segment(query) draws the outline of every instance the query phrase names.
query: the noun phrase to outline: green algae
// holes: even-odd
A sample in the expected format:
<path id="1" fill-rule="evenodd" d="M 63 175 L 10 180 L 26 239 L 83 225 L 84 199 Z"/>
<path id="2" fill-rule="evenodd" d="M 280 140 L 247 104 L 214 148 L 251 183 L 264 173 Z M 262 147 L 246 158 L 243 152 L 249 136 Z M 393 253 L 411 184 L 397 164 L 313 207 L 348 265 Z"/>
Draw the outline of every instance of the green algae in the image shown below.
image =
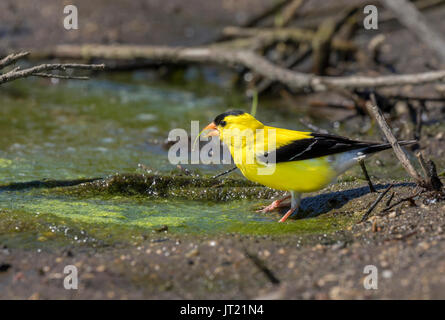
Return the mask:
<path id="1" fill-rule="evenodd" d="M 155 238 L 158 234 L 157 230 L 164 226 L 168 228 L 167 235 L 182 234 L 196 235 L 229 233 L 233 232 L 247 234 L 269 234 L 273 235 L 318 233 L 338 230 L 341 225 L 338 218 L 330 217 L 316 218 L 294 221 L 283 224 L 278 223 L 279 213 L 263 214 L 254 212 L 251 202 L 244 200 L 233 201 L 216 204 L 214 202 L 181 200 L 172 201 L 166 200 L 129 199 L 125 197 L 78 199 L 38 197 L 34 194 L 22 195 L 8 208 L 1 210 L 0 233 L 7 236 L 0 236 L 0 242 L 10 245 L 22 241 L 29 243 L 37 242 L 33 246 L 44 246 L 56 242 L 60 244 L 74 243 L 86 245 L 113 245 L 117 243 L 127 243 L 136 244 L 148 238 Z"/>
<path id="2" fill-rule="evenodd" d="M 196 200 L 229 201 L 239 199 L 270 199 L 278 196 L 283 193 L 259 185 L 244 179 L 236 179 L 228 178 L 217 180 L 210 177 L 179 176 L 175 175 L 144 174 L 117 174 L 106 179 L 102 179 L 80 184 L 72 187 L 55 188 L 51 193 L 55 193 L 81 197 L 124 195 L 125 196 L 144 196 L 151 199 L 158 199 L 162 198 Z"/>
<path id="3" fill-rule="evenodd" d="M 317 234 L 343 229 L 357 220 L 355 215 L 335 214 L 339 210 L 359 214 L 363 208 L 348 204 L 348 200 L 359 198 L 365 194 L 362 189 L 346 197 L 341 191 L 357 188 L 364 181 L 358 165 L 339 178 L 341 182 L 315 196 L 308 196 L 302 203 L 302 211 L 313 218 L 300 220 L 292 219 L 283 224 L 276 223 L 281 213 L 255 213 L 256 209 L 283 193 L 254 184 L 234 174 L 217 180 L 208 177 L 223 169 L 219 166 L 199 166 L 192 176 L 184 176 L 169 163 L 163 142 L 171 128 L 190 129 L 190 120 L 197 120 L 206 124 L 217 114 L 231 108 L 250 109 L 250 101 L 245 101 L 241 93 L 198 81 L 179 81 L 175 85 L 149 82 L 143 73 L 124 74 L 120 73 L 84 82 L 65 82 L 49 85 L 47 80 L 20 80 L 2 87 L 0 117 L 0 244 L 18 246 L 45 247 L 70 244 L 96 246 L 126 244 L 172 235 L 194 235 L 236 233 L 260 235 Z M 407 177 L 390 151 L 368 160 L 367 164 L 370 175 L 381 179 Z M 294 129 L 305 129 L 295 120 L 301 116 L 297 113 L 292 117 L 276 110 L 275 102 L 262 100 L 258 110 L 258 119 L 267 119 L 267 124 Z M 154 173 L 140 172 L 139 163 L 149 166 Z M 169 229 L 166 234 L 157 232 L 165 226 Z"/>

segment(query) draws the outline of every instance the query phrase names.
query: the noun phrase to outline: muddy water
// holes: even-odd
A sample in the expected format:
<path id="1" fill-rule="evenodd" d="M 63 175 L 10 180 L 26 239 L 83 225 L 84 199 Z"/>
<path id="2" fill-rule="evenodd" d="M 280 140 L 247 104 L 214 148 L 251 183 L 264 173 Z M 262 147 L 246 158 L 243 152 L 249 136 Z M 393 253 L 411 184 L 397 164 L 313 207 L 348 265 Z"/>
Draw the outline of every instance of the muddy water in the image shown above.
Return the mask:
<path id="1" fill-rule="evenodd" d="M 178 128 L 190 129 L 190 120 L 198 120 L 203 125 L 228 108 L 250 109 L 249 103 L 242 95 L 222 86 L 196 78 L 180 85 L 155 82 L 143 73 L 130 73 L 96 78 L 86 82 L 74 81 L 63 82 L 38 79 L 19 80 L 0 89 L 0 180 L 0 230 L 0 243 L 19 246 L 41 247 L 68 243 L 111 244 L 140 241 L 155 233 L 181 233 L 204 234 L 223 232 L 237 232 L 263 234 L 319 232 L 334 230 L 340 221 L 324 216 L 282 225 L 276 223 L 279 214 L 257 214 L 254 209 L 268 202 L 264 199 L 237 199 L 230 201 L 212 201 L 136 196 L 127 197 L 123 195 L 85 197 L 53 192 L 49 189 L 34 187 L 49 179 L 67 183 L 76 179 L 104 177 L 117 173 L 141 173 L 141 164 L 162 175 L 168 175 L 175 167 L 168 162 L 167 150 L 163 145 L 170 129 Z M 272 125 L 303 130 L 303 126 L 284 113 L 277 112 L 261 101 L 258 116 Z M 207 166 L 201 165 L 195 168 L 201 175 L 219 173 L 226 168 L 220 165 Z M 22 184 L 22 188 L 5 188 L 10 183 Z"/>

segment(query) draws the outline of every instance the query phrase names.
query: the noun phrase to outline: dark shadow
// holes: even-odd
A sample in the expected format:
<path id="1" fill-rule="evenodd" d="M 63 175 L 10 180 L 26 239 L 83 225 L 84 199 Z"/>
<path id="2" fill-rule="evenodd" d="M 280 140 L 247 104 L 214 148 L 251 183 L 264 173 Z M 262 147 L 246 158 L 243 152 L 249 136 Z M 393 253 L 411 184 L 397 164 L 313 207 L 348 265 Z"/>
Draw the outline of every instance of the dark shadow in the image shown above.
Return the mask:
<path id="1" fill-rule="evenodd" d="M 38 188 L 49 188 L 64 187 L 73 186 L 88 182 L 92 182 L 103 178 L 86 178 L 84 179 L 62 180 L 38 180 L 26 182 L 22 182 L 10 183 L 6 185 L 0 186 L 0 191 L 18 191 L 27 189 Z"/>
<path id="2" fill-rule="evenodd" d="M 320 194 L 312 197 L 303 198 L 298 213 L 291 218 L 297 219 L 310 218 L 318 216 L 322 214 L 327 213 L 333 209 L 337 209 L 343 207 L 348 201 L 364 196 L 370 192 L 368 185 L 363 187 L 340 191 Z M 399 183 L 394 185 L 395 188 L 400 187 L 413 187 L 417 185 L 414 183 Z M 376 190 L 386 189 L 390 184 L 380 184 L 375 186 Z M 288 209 L 288 208 L 282 212 L 285 213 Z"/>

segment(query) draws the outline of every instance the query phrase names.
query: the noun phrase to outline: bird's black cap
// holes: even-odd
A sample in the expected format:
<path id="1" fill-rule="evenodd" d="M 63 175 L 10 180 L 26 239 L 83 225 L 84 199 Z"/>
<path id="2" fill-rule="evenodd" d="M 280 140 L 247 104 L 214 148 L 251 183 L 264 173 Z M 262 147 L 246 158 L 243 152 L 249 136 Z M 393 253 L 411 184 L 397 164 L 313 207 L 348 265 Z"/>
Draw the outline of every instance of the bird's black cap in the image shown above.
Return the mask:
<path id="1" fill-rule="evenodd" d="M 216 125 L 220 125 L 224 126 L 224 125 L 223 121 L 226 116 L 232 116 L 230 115 L 236 116 L 244 114 L 246 112 L 239 110 L 232 110 L 225 112 L 215 117 L 214 122 Z"/>

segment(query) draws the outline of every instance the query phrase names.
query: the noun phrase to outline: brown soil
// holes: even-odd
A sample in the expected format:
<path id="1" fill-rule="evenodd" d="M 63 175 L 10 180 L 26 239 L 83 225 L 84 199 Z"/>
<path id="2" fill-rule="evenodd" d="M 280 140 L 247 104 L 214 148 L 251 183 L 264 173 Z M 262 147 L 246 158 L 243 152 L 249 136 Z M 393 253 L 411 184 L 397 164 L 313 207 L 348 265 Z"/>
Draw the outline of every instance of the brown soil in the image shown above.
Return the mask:
<path id="1" fill-rule="evenodd" d="M 379 298 L 412 299 L 445 299 L 445 204 L 432 199 L 431 195 L 424 195 L 412 206 L 407 201 L 385 215 L 331 234 L 320 234 L 302 237 L 292 236 L 243 236 L 234 234 L 215 236 L 179 236 L 166 233 L 155 234 L 140 245 L 97 249 L 72 247 L 42 252 L 12 248 L 1 248 L 0 253 L 0 298 L 59 299 L 121 299 L 125 298 L 171 299 L 271 298 L 276 299 L 373 299 Z M 73 264 L 79 268 L 79 290 L 65 290 L 63 286 L 64 266 Z M 365 265 L 375 265 L 378 269 L 378 290 L 366 290 L 363 285 Z M 368 194 L 354 201 L 371 204 L 377 195 Z M 412 192 L 411 188 L 397 189 L 396 200 Z M 385 204 L 381 203 L 374 213 L 379 213 Z M 339 210 L 338 215 L 352 214 Z"/>

